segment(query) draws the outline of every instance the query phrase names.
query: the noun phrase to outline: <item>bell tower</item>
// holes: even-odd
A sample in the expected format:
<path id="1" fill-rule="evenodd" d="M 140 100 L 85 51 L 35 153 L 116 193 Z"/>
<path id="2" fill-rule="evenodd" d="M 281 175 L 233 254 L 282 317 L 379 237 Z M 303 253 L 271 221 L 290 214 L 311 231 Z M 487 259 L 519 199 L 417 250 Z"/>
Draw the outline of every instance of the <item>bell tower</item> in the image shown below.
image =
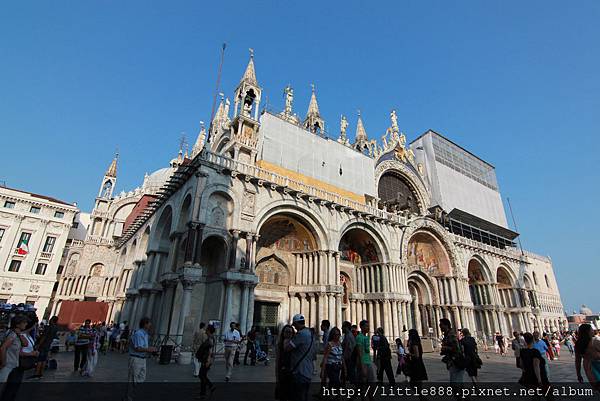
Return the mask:
<path id="1" fill-rule="evenodd" d="M 116 153 L 114 158 L 108 168 L 104 175 L 98 194 L 98 198 L 108 199 L 112 199 L 113 195 L 114 188 L 116 184 L 117 169 L 118 157 L 118 153 Z"/>
<path id="2" fill-rule="evenodd" d="M 235 95 L 233 117 L 230 128 L 230 133 L 231 141 L 229 146 L 226 146 L 228 155 L 237 160 L 247 163 L 253 163 L 256 157 L 258 141 L 259 117 L 259 108 L 262 94 L 262 90 L 257 81 L 255 71 L 253 50 L 250 48 L 250 59 L 245 71 L 235 91 Z"/>

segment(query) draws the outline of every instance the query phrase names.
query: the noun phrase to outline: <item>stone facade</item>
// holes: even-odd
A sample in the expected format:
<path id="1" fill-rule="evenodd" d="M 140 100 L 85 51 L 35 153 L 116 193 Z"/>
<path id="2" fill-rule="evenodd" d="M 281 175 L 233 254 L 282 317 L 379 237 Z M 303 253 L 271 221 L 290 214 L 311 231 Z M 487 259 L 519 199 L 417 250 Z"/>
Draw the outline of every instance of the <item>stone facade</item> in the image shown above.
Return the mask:
<path id="1" fill-rule="evenodd" d="M 564 314 L 550 259 L 516 249 L 511 240 L 496 246 L 455 234 L 447 228 L 446 212 L 432 207 L 430 190 L 422 169 L 398 128 L 395 112 L 391 113 L 391 126 L 380 144 L 368 139 L 362 120 L 358 124 L 356 141 L 351 145 L 346 137 L 347 119 L 343 117 L 339 140 L 327 139 L 314 90 L 304 124 L 292 113 L 293 91 L 286 90 L 286 109 L 281 113 L 259 112 L 261 94 L 252 57 L 235 93 L 233 114 L 229 116 L 229 100 L 223 99 L 209 130 L 206 145 L 199 139 L 192 159 L 178 168 L 145 214 L 137 218 L 115 245 L 118 253 L 133 256 L 117 260 L 117 269 L 132 271 L 120 320 L 136 321 L 143 316 L 151 316 L 161 336 L 167 335 L 186 345 L 199 321 L 240 322 L 243 333 L 254 325 L 276 331 L 296 313 L 304 313 L 309 325 L 316 328 L 324 318 L 339 326 L 344 321 L 371 320 L 371 328 L 383 327 L 388 336 L 399 337 L 404 328 L 417 328 L 422 335 L 438 335 L 437 319 L 448 316 L 457 327 L 468 327 L 479 336 L 515 330 L 556 330 L 565 326 Z M 374 166 L 358 172 L 377 189 L 388 172 L 397 178 L 386 179 L 398 191 L 396 199 L 381 199 L 377 193 L 356 193 L 342 174 L 355 173 L 356 166 Z M 293 131 L 281 148 L 281 162 L 265 159 L 264 148 L 277 149 L 269 142 Z M 295 159 L 297 167 L 285 163 Z"/>
<path id="2" fill-rule="evenodd" d="M 61 258 L 73 220 L 78 211 L 76 206 L 45 196 L 8 188 L 0 187 L 0 260 L 2 268 L 0 274 L 0 303 L 27 303 L 35 306 L 38 316 L 42 318 L 49 304 Z"/>

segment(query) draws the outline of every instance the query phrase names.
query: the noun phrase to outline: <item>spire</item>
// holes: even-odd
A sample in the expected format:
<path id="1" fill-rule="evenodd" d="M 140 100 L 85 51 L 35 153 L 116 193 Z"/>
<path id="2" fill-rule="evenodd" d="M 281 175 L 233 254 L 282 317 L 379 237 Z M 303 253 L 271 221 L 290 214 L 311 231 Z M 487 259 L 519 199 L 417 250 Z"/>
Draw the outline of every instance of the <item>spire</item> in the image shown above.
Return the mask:
<path id="1" fill-rule="evenodd" d="M 202 150 L 203 149 L 206 138 L 206 131 L 203 120 L 200 123 L 201 127 L 200 132 L 194 145 L 192 149 L 192 153 L 191 154 L 192 158 L 195 158 Z"/>
<path id="2" fill-rule="evenodd" d="M 360 110 L 358 110 L 358 120 L 357 124 L 355 140 L 355 144 L 356 144 L 367 141 L 368 137 L 362 121 Z"/>
<path id="3" fill-rule="evenodd" d="M 253 49 L 249 49 L 250 51 L 250 59 L 243 75 L 240 83 L 242 82 L 246 82 L 252 85 L 258 86 L 258 83 L 256 78 L 254 62 L 253 60 L 254 58 L 254 53 Z"/>
<path id="4" fill-rule="evenodd" d="M 311 84 L 312 89 L 312 93 L 307 113 L 307 117 L 313 115 L 319 117 L 320 117 L 319 109 L 316 97 L 314 84 Z"/>
<path id="5" fill-rule="evenodd" d="M 116 178 L 117 172 L 117 164 L 119 155 L 117 151 L 114 157 L 105 174 L 106 177 L 111 177 Z"/>
<path id="6" fill-rule="evenodd" d="M 315 88 L 314 84 L 311 84 L 312 90 L 311 98 L 309 104 L 307 114 L 303 123 L 304 127 L 313 133 L 324 134 L 324 120 L 321 118 L 317 101 L 316 97 Z"/>

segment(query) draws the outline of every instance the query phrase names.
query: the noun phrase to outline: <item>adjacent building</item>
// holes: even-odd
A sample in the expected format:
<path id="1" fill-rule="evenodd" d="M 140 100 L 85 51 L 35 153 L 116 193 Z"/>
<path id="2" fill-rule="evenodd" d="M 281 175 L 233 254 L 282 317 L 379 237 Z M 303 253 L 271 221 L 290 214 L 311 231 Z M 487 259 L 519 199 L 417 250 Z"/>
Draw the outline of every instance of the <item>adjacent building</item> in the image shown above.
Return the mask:
<path id="1" fill-rule="evenodd" d="M 2 268 L 0 272 L 0 303 L 29 304 L 36 307 L 39 318 L 45 314 L 52 294 L 63 251 L 74 219 L 78 212 L 77 206 L 51 197 L 0 186 L 0 263 Z"/>

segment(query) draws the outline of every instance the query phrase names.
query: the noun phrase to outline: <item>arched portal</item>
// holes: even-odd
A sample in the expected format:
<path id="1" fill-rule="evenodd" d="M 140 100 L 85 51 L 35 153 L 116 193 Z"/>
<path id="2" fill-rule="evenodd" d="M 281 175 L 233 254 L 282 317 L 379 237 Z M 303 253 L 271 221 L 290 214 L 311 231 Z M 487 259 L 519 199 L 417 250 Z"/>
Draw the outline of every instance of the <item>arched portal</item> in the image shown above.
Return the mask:
<path id="1" fill-rule="evenodd" d="M 421 336 L 429 336 L 434 333 L 438 332 L 436 320 L 434 303 L 436 304 L 432 285 L 428 278 L 421 272 L 417 271 L 412 273 L 408 276 L 408 288 L 412 299 L 408 307 L 407 328 L 416 328 Z"/>
<path id="2" fill-rule="evenodd" d="M 469 260 L 468 267 L 468 281 L 471 300 L 474 306 L 475 330 L 478 336 L 487 340 L 491 340 L 491 337 L 495 331 L 499 330 L 496 323 L 497 319 L 489 306 L 494 304 L 492 296 L 493 294 L 493 289 L 490 284 L 491 282 L 488 266 L 478 257 L 474 257 Z"/>
<path id="3" fill-rule="evenodd" d="M 507 267 L 503 265 L 497 268 L 496 276 L 497 290 L 501 306 L 505 309 L 502 313 L 506 330 L 506 334 L 512 333 L 515 330 L 525 330 L 521 323 L 519 321 L 519 313 L 510 309 L 522 306 L 520 305 L 518 294 L 512 275 Z"/>
<path id="4" fill-rule="evenodd" d="M 308 300 L 301 301 L 297 296 L 290 296 L 289 291 L 290 285 L 306 285 L 319 283 L 324 273 L 325 263 L 320 264 L 322 254 L 317 252 L 319 240 L 315 230 L 310 223 L 300 216 L 295 214 L 283 212 L 270 217 L 260 226 L 256 254 L 256 273 L 259 278 L 259 283 L 254 292 L 255 299 L 254 306 L 253 325 L 265 332 L 268 327 L 272 333 L 277 333 L 280 326 L 290 320 L 290 314 L 300 313 L 302 307 L 308 323 L 316 323 L 317 316 L 313 306 L 313 315 L 309 314 L 311 309 L 304 304 Z"/>

